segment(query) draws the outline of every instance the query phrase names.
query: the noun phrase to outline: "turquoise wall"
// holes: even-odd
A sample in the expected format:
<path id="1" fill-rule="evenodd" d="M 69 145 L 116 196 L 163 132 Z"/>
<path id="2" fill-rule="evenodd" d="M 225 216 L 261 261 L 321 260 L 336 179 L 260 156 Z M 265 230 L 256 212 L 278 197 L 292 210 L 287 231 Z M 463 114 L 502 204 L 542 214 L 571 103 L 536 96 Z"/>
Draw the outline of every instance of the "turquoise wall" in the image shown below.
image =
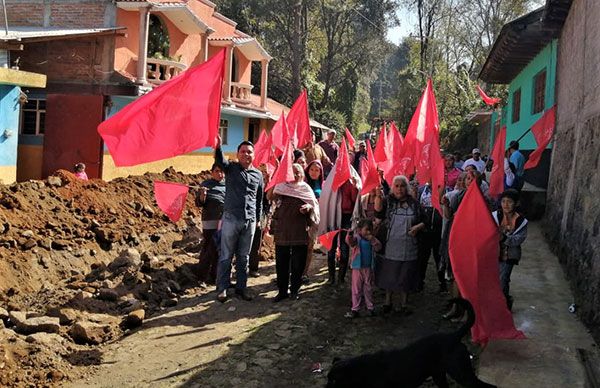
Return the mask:
<path id="1" fill-rule="evenodd" d="M 7 85 L 0 85 L 0 166 L 16 166 L 17 162 L 18 135 L 20 106 L 18 101 L 21 89 L 17 86 Z M 5 130 L 11 131 L 12 135 L 7 138 L 3 136 Z"/>
<path id="2" fill-rule="evenodd" d="M 556 68 L 557 56 L 557 40 L 554 40 L 545 47 L 512 81 L 509 85 L 509 96 L 508 101 L 503 110 L 503 121 L 507 127 L 507 146 L 510 141 L 518 139 L 542 116 L 543 111 L 533 115 L 534 89 L 534 78 L 541 70 L 546 69 L 545 110 L 549 109 L 554 105 L 555 101 Z M 521 87 L 520 120 L 512 124 L 513 97 L 513 93 Z M 538 146 L 533 135 L 530 131 L 519 141 L 521 150 L 533 150 Z"/>
<path id="3" fill-rule="evenodd" d="M 227 144 L 224 144 L 222 148 L 224 152 L 237 152 L 237 146 L 244 140 L 244 117 L 236 116 L 225 114 L 221 114 L 221 119 L 228 120 L 229 124 Z M 136 99 L 136 97 L 124 96 L 112 96 L 111 99 L 113 104 L 107 116 L 110 117 L 118 112 L 128 104 Z M 197 152 L 210 153 L 214 152 L 212 148 L 207 147 L 196 151 Z M 105 151 L 108 149 L 104 146 Z"/>

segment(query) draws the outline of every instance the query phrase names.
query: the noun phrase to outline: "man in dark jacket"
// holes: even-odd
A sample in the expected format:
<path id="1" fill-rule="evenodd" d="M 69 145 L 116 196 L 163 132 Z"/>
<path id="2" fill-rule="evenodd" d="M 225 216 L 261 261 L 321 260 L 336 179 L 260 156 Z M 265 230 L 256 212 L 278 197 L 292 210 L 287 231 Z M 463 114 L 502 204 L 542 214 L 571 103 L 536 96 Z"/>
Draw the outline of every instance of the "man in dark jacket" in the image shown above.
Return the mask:
<path id="1" fill-rule="evenodd" d="M 225 175 L 222 169 L 214 163 L 211 169 L 211 178 L 202 183 L 196 197 L 196 205 L 202 208 L 202 220 L 203 236 L 202 247 L 200 255 L 200 264 L 199 279 L 201 283 L 206 283 L 215 284 L 217 272 L 218 252 L 215 240 L 215 236 L 222 218 L 225 196 L 225 183 L 224 179 Z"/>

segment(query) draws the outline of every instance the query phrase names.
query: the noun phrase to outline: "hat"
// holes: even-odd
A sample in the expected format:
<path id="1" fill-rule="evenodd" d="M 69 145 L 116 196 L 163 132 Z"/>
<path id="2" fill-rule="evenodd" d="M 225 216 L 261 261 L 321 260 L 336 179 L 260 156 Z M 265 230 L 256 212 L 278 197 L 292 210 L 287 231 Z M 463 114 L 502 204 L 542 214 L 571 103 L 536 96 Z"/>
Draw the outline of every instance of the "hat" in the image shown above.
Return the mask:
<path id="1" fill-rule="evenodd" d="M 358 145 L 361 146 L 366 146 L 366 145 L 365 141 L 362 141 L 362 140 L 358 142 Z"/>
<path id="2" fill-rule="evenodd" d="M 477 148 L 475 148 L 472 150 L 472 154 L 477 154 L 475 153 L 481 154 L 480 150 Z"/>
<path id="3" fill-rule="evenodd" d="M 329 129 L 327 132 L 327 134 L 336 134 L 336 131 L 333 129 Z"/>

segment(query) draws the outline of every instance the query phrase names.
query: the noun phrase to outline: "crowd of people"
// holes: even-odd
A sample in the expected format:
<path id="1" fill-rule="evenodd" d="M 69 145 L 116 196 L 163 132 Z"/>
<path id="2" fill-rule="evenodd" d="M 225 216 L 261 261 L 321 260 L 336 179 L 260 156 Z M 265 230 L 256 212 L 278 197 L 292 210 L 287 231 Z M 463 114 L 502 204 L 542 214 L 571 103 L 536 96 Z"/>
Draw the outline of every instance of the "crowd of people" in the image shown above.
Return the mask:
<path id="1" fill-rule="evenodd" d="M 421 186 L 412 177 L 396 176 L 388 186 L 381 171 L 381 185 L 364 195 L 360 195 L 361 181 L 358 173 L 367 157 L 365 142 L 359 142 L 356 150 L 349 150 L 353 176 L 338 189 L 332 202 L 326 187 L 327 178 L 334 168 L 340 149 L 335 140 L 336 132 L 331 130 L 321 142 L 312 141 L 303 148 L 294 151 L 292 168 L 294 181 L 276 184 L 265 192 L 270 180 L 266 168 L 253 168 L 254 151 L 252 142 L 244 141 L 238 146 L 236 162 L 225 159 L 219 138 L 210 177 L 196 193 L 196 204 L 202 207 L 203 243 L 200 258 L 200 278 L 203 284 L 215 284 L 219 301 L 224 302 L 230 297 L 230 288 L 245 301 L 254 298 L 246 287 L 248 274 L 258 277 L 258 252 L 263 234 L 268 232 L 274 239 L 278 293 L 273 302 L 300 298 L 302 285 L 310 282 L 309 273 L 318 239 L 318 227 L 324 212 L 337 211 L 342 215 L 330 228 L 339 230 L 327 254 L 328 286 L 344 285 L 350 268 L 352 297 L 347 318 L 359 317 L 363 304 L 370 316 L 376 314 L 373 292 L 375 287 L 385 292 L 385 297 L 376 312 L 386 314 L 395 311 L 409 315 L 415 307 L 408 304 L 409 294 L 423 291 L 430 257 L 433 256 L 439 292 L 459 295 L 453 276 L 448 247 L 453 220 L 470 185 L 478 185 L 498 226 L 500 283 L 509 309 L 513 302 L 509 286 L 512 269 L 521 259 L 521 245 L 527 237 L 527 219 L 519 212 L 520 191 L 523 186 L 524 157 L 519 151 L 519 142 L 511 141 L 503 164 L 505 172 L 505 191 L 497 198 L 490 197 L 488 181 L 492 162 L 481 157 L 480 149 L 473 149 L 471 157 L 464 161 L 456 154 L 444 154 L 445 186 L 440 195 L 440 206 L 431 202 L 436 198 L 429 183 Z M 443 317 L 461 320 L 462 311 L 450 310 Z M 231 273 L 234 256 L 236 270 L 234 286 Z M 324 195 L 334 209 L 324 208 Z"/>

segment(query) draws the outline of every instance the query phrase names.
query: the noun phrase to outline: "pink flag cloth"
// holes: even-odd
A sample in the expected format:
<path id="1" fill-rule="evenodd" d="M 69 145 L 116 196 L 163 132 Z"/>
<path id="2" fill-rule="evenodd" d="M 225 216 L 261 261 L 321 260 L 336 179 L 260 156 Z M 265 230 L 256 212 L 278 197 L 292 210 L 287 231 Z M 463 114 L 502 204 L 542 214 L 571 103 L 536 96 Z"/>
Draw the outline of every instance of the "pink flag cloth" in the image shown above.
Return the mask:
<path id="1" fill-rule="evenodd" d="M 499 103 L 500 103 L 501 99 L 499 98 L 494 98 L 490 97 L 483 91 L 479 85 L 476 86 L 476 87 L 481 97 L 485 104 L 489 106 L 493 106 Z"/>
<path id="2" fill-rule="evenodd" d="M 361 171 L 360 171 L 362 183 L 362 189 L 360 194 L 363 195 L 367 194 L 373 189 L 380 185 L 380 178 L 377 166 L 369 140 L 366 140 L 367 159 L 365 163 L 361 163 Z"/>
<path id="3" fill-rule="evenodd" d="M 266 186 L 265 191 L 267 191 L 272 187 L 280 183 L 284 183 L 294 181 L 294 176 L 292 167 L 293 161 L 293 146 L 291 141 L 288 141 L 281 160 L 278 166 L 269 182 Z"/>
<path id="4" fill-rule="evenodd" d="M 258 167 L 262 164 L 268 163 L 271 155 L 272 149 L 272 142 L 271 133 L 267 134 L 266 130 L 264 128 L 260 134 L 259 138 L 254 146 L 255 153 L 255 157 L 253 161 L 253 166 Z"/>
<path id="5" fill-rule="evenodd" d="M 287 122 L 283 110 L 279 118 L 272 128 L 270 133 L 271 133 L 272 144 L 275 146 L 276 150 L 281 151 L 275 153 L 279 156 L 285 148 L 287 144 L 289 137 L 289 132 Z"/>
<path id="6" fill-rule="evenodd" d="M 297 139 L 295 145 L 297 148 L 301 148 L 308 143 L 312 141 L 312 135 L 310 125 L 307 91 L 304 89 L 292 106 L 287 116 L 287 123 L 291 133 L 296 133 Z"/>
<path id="7" fill-rule="evenodd" d="M 388 137 L 386 134 L 385 122 L 381 128 L 378 140 L 375 147 L 374 156 L 377 163 L 385 162 L 391 160 L 392 156 L 391 143 L 388 142 Z"/>
<path id="8" fill-rule="evenodd" d="M 526 169 L 535 168 L 539 163 L 543 152 L 552 140 L 555 126 L 556 116 L 556 105 L 555 105 L 544 113 L 540 119 L 531 127 L 538 146 L 530 155 L 524 167 Z"/>
<path id="9" fill-rule="evenodd" d="M 108 148 L 116 166 L 131 166 L 164 159 L 194 151 L 207 146 L 214 147 L 218 133 L 225 61 L 225 48 L 208 61 L 186 71 L 129 104 L 98 126 L 98 131 Z"/>
<path id="10" fill-rule="evenodd" d="M 338 230 L 331 231 L 322 235 L 318 236 L 319 243 L 329 251 L 332 249 L 333 243 L 336 236 L 341 230 L 342 229 L 338 229 Z"/>
<path id="11" fill-rule="evenodd" d="M 187 194 L 189 189 L 187 185 L 176 183 L 158 181 L 154 181 L 154 189 L 155 199 L 158 206 L 169 218 L 171 221 L 176 222 L 180 219 L 185 206 Z"/>
<path id="12" fill-rule="evenodd" d="M 499 277 L 499 237 L 498 228 L 491 215 L 484 198 L 477 184 L 471 184 L 468 189 L 455 215 L 449 238 L 449 254 L 454 275 L 461 295 L 473 305 L 476 317 L 475 323 L 471 331 L 473 342 L 484 344 L 493 339 L 521 339 L 525 338 L 524 334 L 515 328 L 511 313 L 508 309 L 501 289 Z"/>
<path id="13" fill-rule="evenodd" d="M 351 178 L 350 164 L 348 151 L 345 140 L 346 139 L 342 138 L 339 155 L 334 167 L 335 169 L 335 175 L 332 184 L 332 190 L 336 191 L 346 182 Z"/>
<path id="14" fill-rule="evenodd" d="M 493 163 L 490 180 L 489 190 L 488 192 L 491 197 L 496 197 L 503 193 L 505 176 L 504 167 L 506 140 L 506 126 L 503 126 L 497 134 L 491 156 Z"/>
<path id="15" fill-rule="evenodd" d="M 354 138 L 348 128 L 346 126 L 345 131 L 345 136 L 348 143 L 348 146 L 350 150 L 355 150 L 356 142 Z"/>
<path id="16" fill-rule="evenodd" d="M 396 125 L 394 121 L 392 121 L 391 124 L 390 129 L 391 139 L 391 143 L 394 148 L 398 146 L 400 150 L 401 149 L 404 143 L 404 139 L 402 135 Z"/>

